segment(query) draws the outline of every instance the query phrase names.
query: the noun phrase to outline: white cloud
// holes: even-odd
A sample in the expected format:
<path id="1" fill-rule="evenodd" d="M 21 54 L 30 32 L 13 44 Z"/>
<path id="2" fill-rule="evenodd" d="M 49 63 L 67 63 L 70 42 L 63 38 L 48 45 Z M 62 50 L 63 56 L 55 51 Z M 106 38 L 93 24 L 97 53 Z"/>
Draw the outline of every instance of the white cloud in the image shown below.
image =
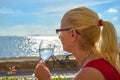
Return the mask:
<path id="1" fill-rule="evenodd" d="M 69 4 L 64 4 L 60 6 L 56 6 L 52 7 L 54 6 L 50 7 L 51 6 L 44 8 L 43 8 L 41 12 L 45 13 L 54 12 L 62 12 L 68 10 L 72 8 L 83 6 L 93 6 L 101 4 L 109 3 L 110 2 L 114 2 L 112 1 L 95 1 L 97 2 L 93 1 L 94 2 L 87 1 L 85 1 L 81 3 L 71 4 L 73 3 Z M 62 7 L 61 8 L 61 6 L 62 6 Z"/>
<path id="2" fill-rule="evenodd" d="M 0 8 L 0 13 L 3 14 L 13 14 L 14 12 L 12 9 L 4 7 Z"/>
<path id="3" fill-rule="evenodd" d="M 53 26 L 52 27 L 48 26 L 51 28 L 49 28 L 45 25 L 17 25 L 15 26 L 9 26 L 9 27 L 4 29 L 0 29 L 0 35 L 14 35 L 12 36 L 16 35 L 20 36 L 31 35 L 53 35 L 56 33 L 52 30 L 55 30 L 52 28 Z"/>
<path id="4" fill-rule="evenodd" d="M 38 11 L 26 12 L 18 10 L 15 10 L 11 8 L 3 7 L 1 8 L 0 9 L 0 14 L 13 14 L 26 15 L 39 15 L 47 13 L 51 13 L 54 12 L 52 13 L 56 12 L 59 13 L 57 12 L 61 12 L 65 10 L 66 9 L 59 7 L 61 8 L 43 8 L 42 10 Z"/>
<path id="5" fill-rule="evenodd" d="M 110 2 L 114 2 L 112 0 L 110 1 L 95 1 L 97 2 L 93 1 L 94 2 L 90 1 L 92 2 L 88 1 L 84 1 L 80 3 L 72 4 L 74 3 L 62 4 L 60 5 L 62 6 L 56 5 L 52 6 L 54 5 L 50 6 L 50 5 L 43 8 L 42 7 L 40 11 L 35 11 L 37 12 L 33 11 L 35 12 L 28 12 L 30 13 L 19 10 L 14 10 L 11 8 L 4 7 L 0 8 L 0 13 L 5 14 L 22 14 L 26 15 L 24 14 L 29 15 L 40 15 L 42 13 L 49 13 L 54 12 L 58 13 L 61 12 L 65 12 L 65 11 L 75 7 L 86 6 L 93 6 L 101 4 L 109 3 Z M 38 1 L 40 0 L 35 0 L 35 2 Z M 66 3 L 66 1 L 62 1 L 65 3 Z M 54 1 L 56 0 L 52 0 Z M 61 1 L 60 3 L 62 3 Z"/>
<path id="6" fill-rule="evenodd" d="M 117 9 L 111 8 L 110 9 L 109 8 L 107 12 L 112 13 L 117 13 L 119 11 Z"/>
<path id="7" fill-rule="evenodd" d="M 28 12 L 24 10 L 20 9 L 22 10 L 19 10 L 15 8 L 14 9 L 9 7 L 1 7 L 0 10 L 0 14 L 12 14 L 27 15 L 43 16 L 45 15 L 43 14 L 49 13 L 53 13 L 48 15 L 52 15 L 59 15 L 59 16 L 68 10 L 75 7 L 86 6 L 93 6 L 93 7 L 97 5 L 109 3 L 111 3 L 119 0 L 109 0 L 105 1 L 107 0 L 103 1 L 104 0 L 100 1 L 84 1 L 78 2 L 77 0 L 77 3 L 72 3 L 72 1 L 70 0 L 71 3 L 65 4 L 63 4 L 67 2 L 65 1 L 61 2 L 63 1 L 60 0 L 57 2 L 57 0 L 56 1 L 57 3 L 57 4 L 60 2 L 61 5 L 56 5 L 51 5 L 52 2 L 51 1 L 50 5 L 46 5 L 45 7 L 40 7 L 38 6 L 36 7 L 41 9 L 36 9 L 36 12 L 35 10 L 30 12 Z M 18 26 L 13 26 L 6 29 L 0 29 L 0 35 L 7 35 L 5 34 L 10 35 L 8 34 L 13 35 L 30 35 L 39 34 L 45 31 L 46 30 L 45 27 L 47 26 L 43 25 L 16 25 Z M 37 1 L 41 1 L 39 2 L 41 3 L 45 3 L 44 0 L 26 0 L 28 1 L 24 0 L 25 2 L 30 1 L 34 4 L 34 3 L 38 2 Z M 115 8 L 111 8 L 107 11 L 110 13 L 118 13 L 118 10 L 114 9 Z M 102 13 L 99 13 L 100 17 L 102 17 L 108 12 L 103 12 L 105 13 L 100 14 Z M 115 21 L 119 19 L 117 17 L 113 17 L 115 18 L 112 18 L 112 20 L 116 20 Z M 47 34 L 51 33 L 51 35 L 53 31 L 51 29 Z M 56 0 L 52 0 L 55 3 L 54 1 Z M 18 3 L 17 0 L 16 3 Z M 110 14 L 109 18 L 111 16 Z M 35 1 L 36 1 L 37 2 L 33 2 Z M 37 5 L 38 4 L 40 3 L 37 3 Z M 51 27 L 53 27 L 52 25 Z"/>
<path id="8" fill-rule="evenodd" d="M 12 8 L 2 7 L 0 9 L 0 14 L 26 14 L 26 13 L 19 10 L 13 10 Z"/>
<path id="9" fill-rule="evenodd" d="M 118 17 L 113 17 L 113 20 L 116 21 L 118 20 Z"/>

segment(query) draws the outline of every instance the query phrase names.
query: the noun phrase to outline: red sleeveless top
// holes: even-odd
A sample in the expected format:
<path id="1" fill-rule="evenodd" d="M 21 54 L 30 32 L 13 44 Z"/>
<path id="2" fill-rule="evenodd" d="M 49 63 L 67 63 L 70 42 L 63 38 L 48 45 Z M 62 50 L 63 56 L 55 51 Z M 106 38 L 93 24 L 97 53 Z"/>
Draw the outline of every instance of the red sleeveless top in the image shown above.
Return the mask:
<path id="1" fill-rule="evenodd" d="M 103 75 L 105 79 L 106 80 L 120 80 L 120 75 L 114 67 L 108 62 L 102 58 L 99 58 L 101 59 L 97 59 L 89 62 L 83 67 L 91 67 L 95 68 L 100 71 Z"/>

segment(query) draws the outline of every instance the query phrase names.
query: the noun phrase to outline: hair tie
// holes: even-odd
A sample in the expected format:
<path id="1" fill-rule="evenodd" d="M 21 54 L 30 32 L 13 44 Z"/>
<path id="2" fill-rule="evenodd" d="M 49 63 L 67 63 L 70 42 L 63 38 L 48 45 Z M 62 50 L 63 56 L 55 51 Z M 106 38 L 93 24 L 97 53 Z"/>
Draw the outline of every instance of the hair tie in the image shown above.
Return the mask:
<path id="1" fill-rule="evenodd" d="M 103 20 L 101 18 L 98 22 L 99 26 L 103 26 Z"/>

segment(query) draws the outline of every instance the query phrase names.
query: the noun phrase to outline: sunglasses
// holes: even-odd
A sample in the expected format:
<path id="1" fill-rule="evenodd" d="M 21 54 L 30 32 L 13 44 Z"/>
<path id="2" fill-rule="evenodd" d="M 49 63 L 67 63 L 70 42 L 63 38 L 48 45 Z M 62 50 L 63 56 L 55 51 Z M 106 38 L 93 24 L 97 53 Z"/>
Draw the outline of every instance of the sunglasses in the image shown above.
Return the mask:
<path id="1" fill-rule="evenodd" d="M 60 35 L 62 31 L 67 31 L 73 28 L 56 29 L 56 33 Z M 76 30 L 77 33 L 80 35 L 80 33 Z M 76 28 L 77 29 L 77 28 Z"/>

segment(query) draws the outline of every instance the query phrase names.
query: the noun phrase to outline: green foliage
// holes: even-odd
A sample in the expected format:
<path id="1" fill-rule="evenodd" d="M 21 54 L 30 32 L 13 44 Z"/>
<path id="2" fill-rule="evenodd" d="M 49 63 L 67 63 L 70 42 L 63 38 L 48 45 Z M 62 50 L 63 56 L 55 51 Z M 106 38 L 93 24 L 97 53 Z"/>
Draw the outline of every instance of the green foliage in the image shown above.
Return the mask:
<path id="1" fill-rule="evenodd" d="M 52 80 L 67 80 L 67 78 L 63 75 L 58 75 L 60 76 L 55 76 L 50 79 Z"/>
<path id="2" fill-rule="evenodd" d="M 39 80 L 35 77 L 33 78 L 21 77 L 12 77 L 8 76 L 10 77 L 4 77 L 0 78 L 0 80 Z M 51 77 L 51 80 L 66 80 L 68 79 L 64 76 L 66 75 L 55 75 Z"/>
<path id="3" fill-rule="evenodd" d="M 18 80 L 18 78 L 14 77 L 9 78 L 11 77 L 5 77 L 1 79 L 0 80 Z"/>

